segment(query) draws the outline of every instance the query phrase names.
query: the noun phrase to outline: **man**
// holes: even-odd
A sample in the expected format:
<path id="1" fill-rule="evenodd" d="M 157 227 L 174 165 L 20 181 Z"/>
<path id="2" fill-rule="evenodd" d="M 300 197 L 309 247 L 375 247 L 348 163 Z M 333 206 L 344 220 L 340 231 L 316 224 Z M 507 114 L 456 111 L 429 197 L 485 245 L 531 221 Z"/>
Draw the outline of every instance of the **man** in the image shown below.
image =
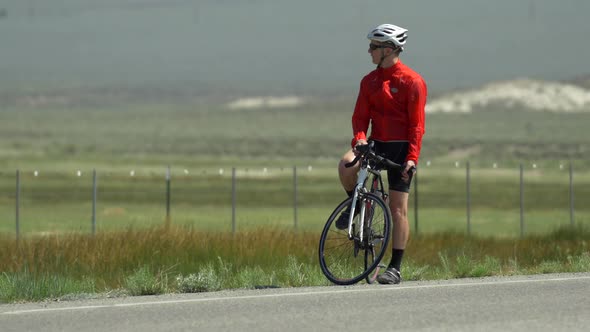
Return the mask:
<path id="1" fill-rule="evenodd" d="M 388 171 L 389 196 L 389 205 L 393 218 L 393 249 L 391 262 L 385 272 L 377 278 L 378 282 L 384 284 L 398 284 L 401 280 L 401 263 L 410 232 L 407 216 L 408 199 L 413 171 L 417 165 L 420 152 L 425 120 L 424 110 L 427 96 L 427 87 L 421 76 L 400 61 L 400 55 L 406 43 L 408 30 L 391 24 L 382 24 L 371 30 L 367 37 L 370 41 L 368 52 L 377 68 L 363 78 L 352 118 L 353 137 L 352 148 L 343 157 L 339 165 L 340 181 L 348 195 L 352 196 L 356 183 L 359 165 L 349 168 L 343 166 L 355 159 L 355 146 L 367 144 L 367 131 L 371 123 L 371 134 L 369 139 L 374 141 L 377 153 L 406 167 L 402 172 L 392 170 Z M 342 213 L 336 224 L 336 228 L 343 229 L 348 227 L 349 210 Z"/>

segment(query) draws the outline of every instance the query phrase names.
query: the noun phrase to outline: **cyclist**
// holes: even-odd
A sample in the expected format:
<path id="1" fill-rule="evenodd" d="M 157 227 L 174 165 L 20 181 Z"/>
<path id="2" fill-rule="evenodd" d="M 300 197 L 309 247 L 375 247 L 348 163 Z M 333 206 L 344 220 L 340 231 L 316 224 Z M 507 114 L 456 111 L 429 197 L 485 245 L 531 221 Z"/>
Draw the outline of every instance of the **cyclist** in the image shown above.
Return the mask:
<path id="1" fill-rule="evenodd" d="M 425 107 L 427 95 L 427 87 L 422 77 L 399 59 L 406 43 L 408 30 L 392 24 L 382 24 L 370 30 L 367 37 L 370 41 L 368 51 L 377 67 L 361 80 L 360 88 L 352 118 L 353 139 L 351 143 L 352 147 L 343 157 L 338 166 L 341 184 L 348 195 L 352 196 L 356 183 L 359 164 L 349 168 L 343 166 L 353 160 L 356 152 L 355 147 L 367 143 L 367 131 L 371 123 L 371 133 L 368 139 L 375 141 L 375 149 L 378 154 L 406 167 L 403 172 L 388 170 L 389 205 L 393 218 L 393 247 L 392 258 L 386 271 L 377 278 L 378 282 L 384 284 L 398 284 L 401 280 L 401 263 L 410 232 L 407 216 L 408 197 L 413 173 L 418 162 L 425 125 Z M 350 212 L 350 207 L 336 220 L 336 228 L 347 229 Z"/>

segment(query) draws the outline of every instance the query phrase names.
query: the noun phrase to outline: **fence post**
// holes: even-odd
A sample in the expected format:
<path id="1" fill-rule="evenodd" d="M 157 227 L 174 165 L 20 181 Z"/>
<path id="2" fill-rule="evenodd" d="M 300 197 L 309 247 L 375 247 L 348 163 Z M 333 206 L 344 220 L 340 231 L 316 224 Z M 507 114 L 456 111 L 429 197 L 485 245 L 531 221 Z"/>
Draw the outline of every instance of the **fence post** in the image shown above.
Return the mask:
<path id="1" fill-rule="evenodd" d="M 93 189 L 92 210 L 91 227 L 92 235 L 96 235 L 96 215 L 97 195 L 97 174 L 96 169 L 93 169 Z"/>
<path id="2" fill-rule="evenodd" d="M 18 245 L 20 233 L 20 172 L 17 168 L 16 173 L 16 191 L 15 198 L 16 204 L 15 202 L 16 232 L 16 237 L 17 245 Z"/>
<path id="3" fill-rule="evenodd" d="M 524 173 L 523 165 L 521 162 L 520 167 L 520 235 L 521 239 L 523 237 L 525 232 L 524 227 L 525 227 L 524 222 Z"/>
<path id="4" fill-rule="evenodd" d="M 298 228 L 298 184 L 297 171 L 297 167 L 293 165 L 293 173 L 294 193 L 293 199 L 294 211 L 294 229 L 297 230 Z"/>
<path id="5" fill-rule="evenodd" d="M 419 233 L 418 210 L 418 172 L 417 172 L 413 174 L 414 188 L 414 215 L 415 229 L 415 233 L 418 234 Z"/>
<path id="6" fill-rule="evenodd" d="M 470 164 L 468 160 L 466 163 L 466 208 L 467 228 L 467 232 L 469 236 L 471 233 L 471 218 L 470 220 L 471 212 L 471 205 L 470 184 Z"/>
<path id="7" fill-rule="evenodd" d="M 235 234 L 236 230 L 236 170 L 234 166 L 232 169 L 232 233 Z"/>
<path id="8" fill-rule="evenodd" d="M 571 161 L 570 160 L 569 171 L 569 184 L 570 204 L 570 223 L 572 227 L 573 227 L 575 223 L 574 214 L 574 200 L 573 179 L 573 166 Z"/>
<path id="9" fill-rule="evenodd" d="M 171 172 L 170 165 L 168 165 L 166 173 L 166 209 L 165 228 L 169 228 L 171 221 L 170 211 L 171 209 Z"/>

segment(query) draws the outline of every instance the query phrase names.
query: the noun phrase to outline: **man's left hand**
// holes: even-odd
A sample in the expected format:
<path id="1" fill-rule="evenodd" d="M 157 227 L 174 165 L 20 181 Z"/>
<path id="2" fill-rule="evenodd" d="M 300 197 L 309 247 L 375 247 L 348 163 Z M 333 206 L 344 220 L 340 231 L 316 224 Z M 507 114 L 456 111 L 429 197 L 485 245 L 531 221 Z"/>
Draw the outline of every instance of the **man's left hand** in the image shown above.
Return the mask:
<path id="1" fill-rule="evenodd" d="M 409 160 L 405 163 L 405 167 L 402 173 L 402 180 L 406 182 L 407 183 L 409 183 L 410 179 L 410 173 L 411 173 L 415 172 L 416 166 L 415 161 L 411 160 Z"/>

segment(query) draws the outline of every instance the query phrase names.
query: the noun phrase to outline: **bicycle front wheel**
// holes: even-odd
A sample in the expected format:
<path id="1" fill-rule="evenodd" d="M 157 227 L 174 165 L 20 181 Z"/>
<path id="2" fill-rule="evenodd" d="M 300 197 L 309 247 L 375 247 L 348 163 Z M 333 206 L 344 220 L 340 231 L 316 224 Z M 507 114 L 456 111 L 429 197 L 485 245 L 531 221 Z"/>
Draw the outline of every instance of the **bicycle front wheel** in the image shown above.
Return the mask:
<path id="1" fill-rule="evenodd" d="M 332 282 L 339 285 L 348 285 L 356 283 L 365 278 L 375 269 L 386 252 L 390 238 L 391 228 L 391 214 L 387 205 L 381 198 L 371 193 L 364 193 L 359 195 L 359 202 L 365 206 L 364 228 L 362 238 L 359 230 L 360 218 L 360 207 L 353 219 L 353 239 L 348 238 L 348 228 L 340 229 L 336 227 L 336 221 L 340 216 L 352 203 L 352 198 L 343 201 L 332 213 L 325 225 L 320 239 L 319 250 L 319 259 L 322 272 Z"/>

